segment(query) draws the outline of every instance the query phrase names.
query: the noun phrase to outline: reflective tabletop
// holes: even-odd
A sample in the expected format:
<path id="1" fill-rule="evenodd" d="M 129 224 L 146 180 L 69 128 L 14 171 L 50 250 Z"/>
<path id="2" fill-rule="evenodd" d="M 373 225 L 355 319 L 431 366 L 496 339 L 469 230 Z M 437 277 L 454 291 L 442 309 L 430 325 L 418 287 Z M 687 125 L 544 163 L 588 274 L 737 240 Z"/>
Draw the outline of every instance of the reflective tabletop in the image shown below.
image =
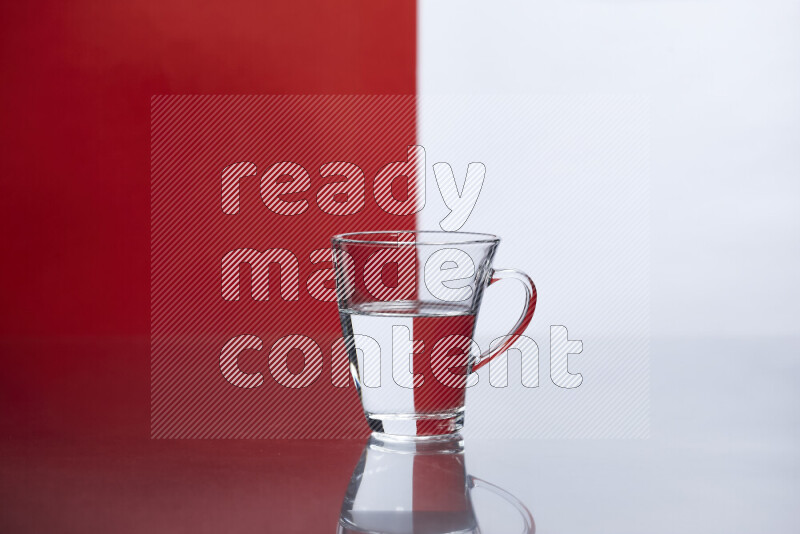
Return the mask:
<path id="1" fill-rule="evenodd" d="M 132 375 L 97 384 L 91 375 L 41 395 L 63 398 L 61 405 L 41 400 L 25 383 L 4 387 L 4 405 L 24 406 L 24 413 L 4 412 L 0 475 L 0 531 L 5 532 L 354 532 L 526 532 L 529 513 L 538 533 L 626 532 L 795 532 L 799 531 L 800 447 L 800 364 L 791 340 L 709 341 L 682 340 L 653 342 L 651 365 L 651 438 L 638 440 L 473 440 L 465 429 L 463 440 L 410 450 L 377 440 L 152 440 L 148 438 L 147 369 L 132 364 Z M 36 351 L 53 350 L 137 361 L 147 350 L 146 343 L 119 341 L 102 344 L 72 341 L 54 348 L 28 344 L 2 347 L 21 356 L 33 384 Z M 133 414 L 125 420 L 117 420 L 120 413 Z M 96 404 L 100 392 L 107 406 Z"/>

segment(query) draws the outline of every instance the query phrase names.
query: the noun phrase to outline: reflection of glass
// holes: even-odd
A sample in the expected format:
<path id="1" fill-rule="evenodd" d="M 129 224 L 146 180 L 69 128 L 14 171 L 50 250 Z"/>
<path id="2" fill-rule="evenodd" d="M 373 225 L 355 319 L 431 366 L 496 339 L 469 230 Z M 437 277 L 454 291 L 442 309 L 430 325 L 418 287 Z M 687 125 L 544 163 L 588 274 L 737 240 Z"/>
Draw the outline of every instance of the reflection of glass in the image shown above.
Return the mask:
<path id="1" fill-rule="evenodd" d="M 425 441 L 395 440 L 374 434 L 368 442 L 354 471 L 343 502 L 337 533 L 342 534 L 368 533 L 373 534 L 400 534 L 479 533 L 480 529 L 472 503 L 471 492 L 473 488 L 484 488 L 501 497 L 514 506 L 522 517 L 524 534 L 536 532 L 532 515 L 519 500 L 500 488 L 466 473 L 464 459 L 463 442 L 460 436 Z"/>
<path id="2" fill-rule="evenodd" d="M 440 436 L 457 432 L 462 428 L 465 393 L 470 373 L 508 349 L 529 324 L 536 306 L 536 289 L 530 278 L 521 271 L 492 269 L 492 260 L 500 240 L 495 236 L 475 233 L 402 231 L 398 232 L 364 232 L 335 236 L 332 241 L 339 311 L 351 370 L 370 427 L 374 432 L 411 436 Z M 515 279 L 521 283 L 525 293 L 525 306 L 515 326 L 475 362 L 478 351 L 471 339 L 484 290 L 491 284 L 503 279 Z"/>

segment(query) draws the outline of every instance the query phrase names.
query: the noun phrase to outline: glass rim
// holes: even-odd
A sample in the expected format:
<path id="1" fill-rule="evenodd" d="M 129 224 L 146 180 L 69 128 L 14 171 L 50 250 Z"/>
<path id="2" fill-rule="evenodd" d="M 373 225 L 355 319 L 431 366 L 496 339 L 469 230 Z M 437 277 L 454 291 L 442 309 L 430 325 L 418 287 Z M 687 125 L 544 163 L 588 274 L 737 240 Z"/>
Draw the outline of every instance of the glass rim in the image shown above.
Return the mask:
<path id="1" fill-rule="evenodd" d="M 383 230 L 379 231 L 370 231 L 352 232 L 334 235 L 331 239 L 331 243 L 348 243 L 368 245 L 413 245 L 458 245 L 500 243 L 500 238 L 494 234 L 471 232 L 454 232 L 431 230 Z M 388 241 L 384 239 L 369 239 L 370 236 L 380 235 L 381 234 L 414 234 L 418 237 L 423 236 L 441 236 L 441 238 L 432 240 L 422 239 L 416 239 L 412 242 L 394 241 Z M 457 239 L 441 239 L 446 236 L 453 236 Z"/>

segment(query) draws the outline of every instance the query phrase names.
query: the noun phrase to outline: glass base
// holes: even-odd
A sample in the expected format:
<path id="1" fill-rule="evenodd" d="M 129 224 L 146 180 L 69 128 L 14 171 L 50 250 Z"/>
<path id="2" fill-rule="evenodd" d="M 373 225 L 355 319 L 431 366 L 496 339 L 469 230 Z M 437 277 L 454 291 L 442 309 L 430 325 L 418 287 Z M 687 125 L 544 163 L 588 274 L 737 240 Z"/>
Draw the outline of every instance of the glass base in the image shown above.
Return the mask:
<path id="1" fill-rule="evenodd" d="M 459 433 L 463 427 L 464 416 L 463 407 L 460 411 L 429 414 L 388 414 L 366 413 L 367 423 L 375 435 L 401 439 L 425 440 L 448 439 Z"/>

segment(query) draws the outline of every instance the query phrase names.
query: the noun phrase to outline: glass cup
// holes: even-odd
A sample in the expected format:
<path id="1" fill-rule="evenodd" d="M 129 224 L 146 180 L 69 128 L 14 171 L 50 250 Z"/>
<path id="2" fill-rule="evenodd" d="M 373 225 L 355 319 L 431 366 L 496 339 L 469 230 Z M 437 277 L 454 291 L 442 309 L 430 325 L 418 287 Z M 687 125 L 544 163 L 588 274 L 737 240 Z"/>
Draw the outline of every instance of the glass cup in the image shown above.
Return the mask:
<path id="1" fill-rule="evenodd" d="M 434 441 L 400 440 L 374 434 L 366 445 L 352 476 L 343 501 L 337 529 L 338 534 L 370 533 L 393 534 L 431 534 L 448 533 L 477 534 L 481 531 L 472 500 L 472 489 L 481 488 L 495 494 L 510 504 L 519 514 L 523 526 L 515 530 L 511 525 L 520 521 L 508 516 L 506 532 L 520 531 L 527 534 L 535 532 L 534 520 L 529 510 L 515 497 L 503 489 L 466 473 L 463 442 L 459 435 Z"/>
<path id="2" fill-rule="evenodd" d="M 420 438 L 433 438 L 458 432 L 463 426 L 466 387 L 477 378 L 469 375 L 509 348 L 528 325 L 535 310 L 537 295 L 533 282 L 525 273 L 511 269 L 493 269 L 492 262 L 500 238 L 488 234 L 428 231 L 354 232 L 332 238 L 338 306 L 344 335 L 343 345 L 368 424 L 373 432 Z M 492 344 L 492 349 L 481 353 L 472 339 L 478 313 L 485 288 L 505 278 L 520 281 L 525 293 L 525 307 L 509 334 Z"/>

